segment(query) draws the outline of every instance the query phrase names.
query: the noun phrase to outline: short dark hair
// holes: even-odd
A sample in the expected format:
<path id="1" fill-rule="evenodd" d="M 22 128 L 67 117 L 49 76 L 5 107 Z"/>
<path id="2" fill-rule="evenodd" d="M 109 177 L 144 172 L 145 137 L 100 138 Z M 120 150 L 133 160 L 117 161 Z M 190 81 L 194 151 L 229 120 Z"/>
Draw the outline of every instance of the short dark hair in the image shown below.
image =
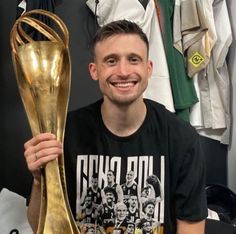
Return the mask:
<path id="1" fill-rule="evenodd" d="M 94 55 L 94 50 L 97 43 L 102 41 L 112 36 L 122 34 L 134 34 L 139 36 L 141 40 L 145 43 L 147 47 L 147 51 L 149 51 L 149 43 L 146 35 L 140 27 L 134 22 L 126 20 L 116 20 L 118 21 L 113 21 L 105 25 L 99 29 L 98 30 L 95 35 L 92 44 L 92 50 Z"/>
<path id="2" fill-rule="evenodd" d="M 98 179 L 98 173 L 93 173 L 92 178 L 97 179 Z"/>
<path id="3" fill-rule="evenodd" d="M 115 172 L 113 170 L 109 169 L 107 173 L 110 172 L 112 173 L 115 178 Z"/>
<path id="4" fill-rule="evenodd" d="M 148 198 L 143 204 L 143 210 L 148 206 L 146 205 L 152 204 L 155 208 L 155 203 L 156 203 L 154 198 Z"/>
<path id="5" fill-rule="evenodd" d="M 116 193 L 115 195 L 115 191 L 114 188 L 113 188 L 106 186 L 104 189 L 104 193 L 107 194 L 108 193 L 112 193 L 114 196 L 115 198 Z"/>

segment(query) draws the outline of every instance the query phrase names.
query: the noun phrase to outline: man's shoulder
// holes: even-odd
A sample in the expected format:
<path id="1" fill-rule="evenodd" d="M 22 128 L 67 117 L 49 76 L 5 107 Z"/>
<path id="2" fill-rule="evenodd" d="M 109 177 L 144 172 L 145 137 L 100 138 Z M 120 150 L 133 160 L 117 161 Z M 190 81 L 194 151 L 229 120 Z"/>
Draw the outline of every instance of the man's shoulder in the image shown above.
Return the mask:
<path id="1" fill-rule="evenodd" d="M 161 130 L 162 129 L 169 132 L 172 136 L 178 136 L 176 137 L 185 136 L 194 136 L 198 135 L 194 127 L 192 127 L 190 123 L 182 119 L 175 114 L 166 109 L 164 105 L 148 99 L 144 99 L 147 106 L 148 110 L 151 114 L 151 118 L 155 118 L 158 123 Z"/>
<path id="2" fill-rule="evenodd" d="M 100 122 L 100 106 L 102 101 L 100 100 L 96 102 L 86 106 L 70 111 L 67 116 L 66 125 L 66 133 L 75 132 L 79 129 L 79 132 L 85 134 L 85 132 L 90 131 L 90 133 L 95 131 L 98 126 Z"/>
<path id="3" fill-rule="evenodd" d="M 175 118 L 178 116 L 174 115 L 176 114 L 171 112 L 162 104 L 157 102 L 150 99 L 144 99 L 144 101 L 146 105 L 148 113 L 155 116 L 156 117 L 160 120 L 160 119 L 164 119 L 168 121 L 169 119 L 170 118 L 176 119 Z M 168 119 L 166 119 L 167 117 Z"/>
<path id="4" fill-rule="evenodd" d="M 85 106 L 78 108 L 74 110 L 69 111 L 68 113 L 68 117 L 81 116 L 92 114 L 97 112 L 97 114 L 100 110 L 101 105 L 102 101 L 102 99 L 99 99 L 99 100 L 95 102 Z"/>

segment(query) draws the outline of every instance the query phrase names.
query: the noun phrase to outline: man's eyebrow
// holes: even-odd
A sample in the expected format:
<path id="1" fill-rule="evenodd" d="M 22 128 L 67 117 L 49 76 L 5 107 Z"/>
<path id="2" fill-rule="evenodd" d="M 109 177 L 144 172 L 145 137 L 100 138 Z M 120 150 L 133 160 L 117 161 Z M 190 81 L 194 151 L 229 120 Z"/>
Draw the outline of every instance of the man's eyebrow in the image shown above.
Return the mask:
<path id="1" fill-rule="evenodd" d="M 118 57 L 117 54 L 113 53 L 111 54 L 109 54 L 104 57 L 103 60 L 104 61 L 108 60 L 110 58 L 117 58 Z"/>
<path id="2" fill-rule="evenodd" d="M 131 53 L 130 52 L 129 57 L 138 57 L 139 59 L 143 59 L 142 58 L 139 54 L 135 53 Z"/>

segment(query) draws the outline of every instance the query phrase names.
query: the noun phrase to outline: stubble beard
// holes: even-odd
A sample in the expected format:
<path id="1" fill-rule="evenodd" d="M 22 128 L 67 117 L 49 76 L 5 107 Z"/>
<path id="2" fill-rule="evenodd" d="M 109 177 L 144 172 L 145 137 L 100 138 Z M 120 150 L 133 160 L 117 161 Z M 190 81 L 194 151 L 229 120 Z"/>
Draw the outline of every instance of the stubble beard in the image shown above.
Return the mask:
<path id="1" fill-rule="evenodd" d="M 117 93 L 110 95 L 104 95 L 109 101 L 111 103 L 118 107 L 123 108 L 128 107 L 132 104 L 139 100 L 143 95 L 144 92 L 147 88 L 148 82 L 146 82 L 143 86 L 139 93 L 135 94 L 130 94 L 132 95 L 126 94 L 128 95 L 116 94 Z M 138 82 L 139 84 L 142 79 L 138 74 L 137 76 L 139 77 Z M 110 86 L 111 85 L 109 81 L 110 78 L 108 78 L 108 82 Z M 136 83 L 135 85 L 137 85 Z"/>

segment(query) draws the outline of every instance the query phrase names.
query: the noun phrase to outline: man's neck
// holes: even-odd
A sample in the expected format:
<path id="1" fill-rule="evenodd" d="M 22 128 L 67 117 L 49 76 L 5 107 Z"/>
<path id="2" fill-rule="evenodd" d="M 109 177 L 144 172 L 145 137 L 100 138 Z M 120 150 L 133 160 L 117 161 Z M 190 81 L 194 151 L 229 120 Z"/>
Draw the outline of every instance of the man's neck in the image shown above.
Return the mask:
<path id="1" fill-rule="evenodd" d="M 131 187 L 132 186 L 134 182 L 132 181 L 127 181 L 126 184 L 127 187 Z"/>
<path id="2" fill-rule="evenodd" d="M 104 100 L 104 101 L 101 108 L 102 117 L 105 125 L 112 133 L 118 136 L 124 137 L 132 134 L 137 131 L 142 124 L 145 118 L 146 114 L 146 106 L 142 99 L 130 105 L 124 106 L 120 106 L 112 104 L 108 101 Z"/>
<path id="3" fill-rule="evenodd" d="M 108 182 L 108 186 L 111 187 L 116 183 L 114 182 Z"/>
<path id="4" fill-rule="evenodd" d="M 98 189 L 98 187 L 91 187 L 94 192 L 96 192 Z"/>

